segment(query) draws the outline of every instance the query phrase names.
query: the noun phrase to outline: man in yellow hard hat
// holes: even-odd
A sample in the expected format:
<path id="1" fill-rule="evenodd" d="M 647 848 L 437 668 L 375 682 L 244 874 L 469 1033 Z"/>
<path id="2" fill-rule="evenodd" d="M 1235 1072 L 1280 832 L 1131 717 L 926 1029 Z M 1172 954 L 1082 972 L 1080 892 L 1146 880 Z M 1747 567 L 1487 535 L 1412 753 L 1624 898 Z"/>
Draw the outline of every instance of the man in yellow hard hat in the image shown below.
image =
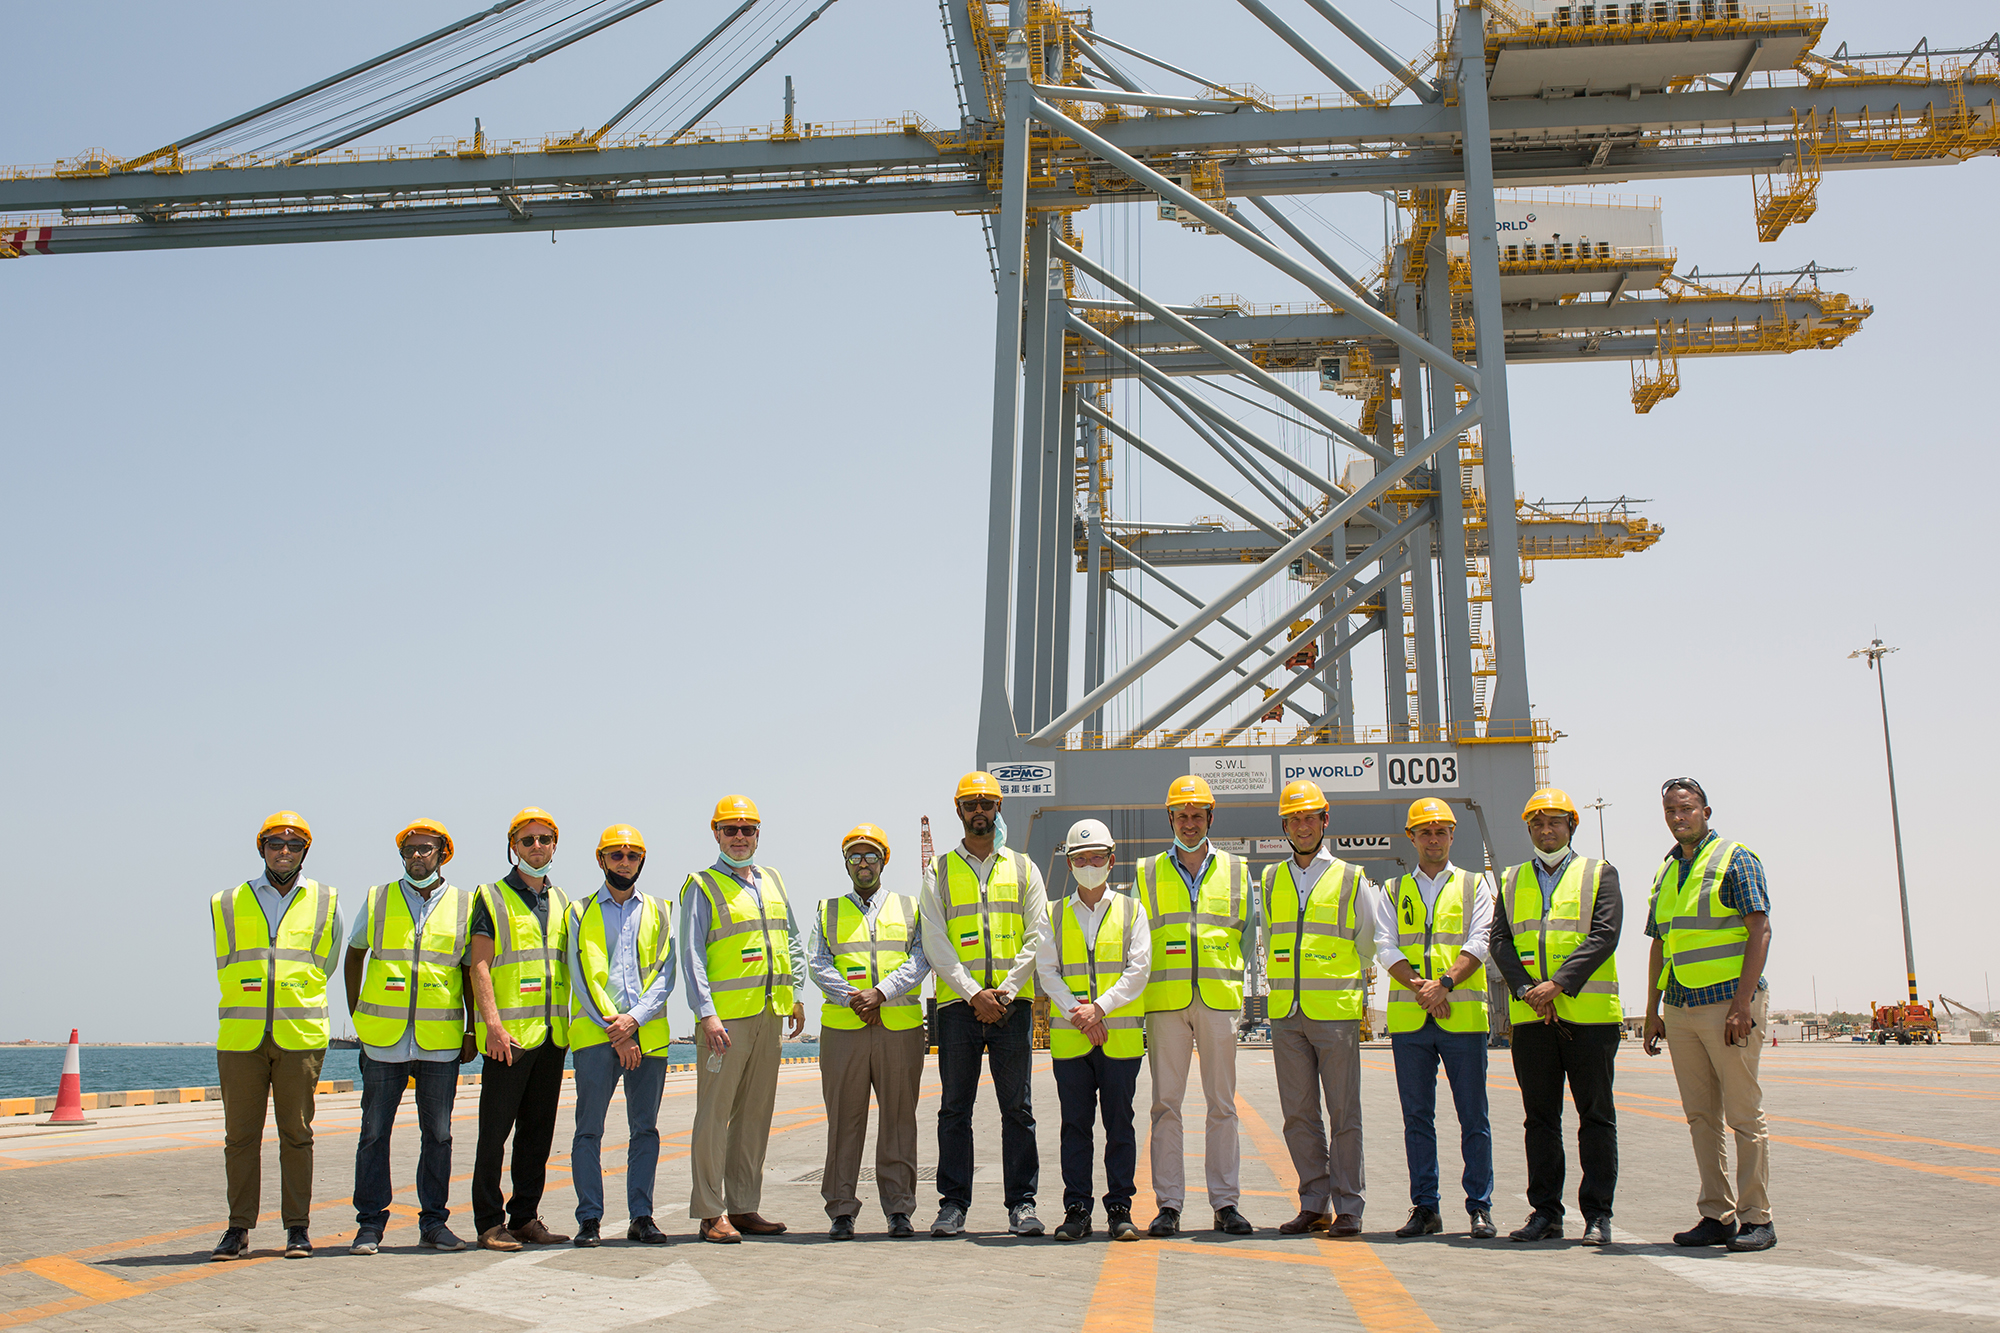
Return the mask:
<path id="1" fill-rule="evenodd" d="M 471 991 L 484 1031 L 477 1145 L 471 1191 L 480 1247 L 516 1251 L 524 1243 L 557 1244 L 570 1237 L 550 1232 L 539 1215 L 567 1056 L 569 996 L 563 925 L 569 902 L 553 881 L 551 866 L 560 832 L 548 812 L 529 806 L 516 814 L 508 826 L 507 849 L 512 868 L 502 879 L 475 889 L 469 950 Z M 511 1202 L 501 1191 L 501 1174 L 510 1135 L 514 1141 Z"/>
<path id="2" fill-rule="evenodd" d="M 1661 788 L 1664 818 L 1676 840 L 1653 879 L 1646 933 L 1652 938 L 1644 1047 L 1654 1057 L 1666 1039 L 1698 1163 L 1701 1221 L 1673 1238 L 1678 1246 L 1723 1246 L 1735 1252 L 1774 1248 L 1775 1232 L 1769 1203 L 1769 1140 L 1758 1070 L 1768 1019 L 1768 988 L 1763 972 L 1771 944 L 1770 899 L 1764 868 L 1756 854 L 1740 843 L 1720 839 L 1710 826 L 1711 808 L 1701 784 L 1686 777 L 1671 779 Z M 1737 1161 L 1734 1188 L 1728 1173 L 1725 1123 L 1736 1139 Z"/>
<path id="3" fill-rule="evenodd" d="M 821 1188 L 833 1240 L 852 1239 L 860 1203 L 857 1189 L 860 1161 L 867 1134 L 871 1091 L 878 1107 L 875 1172 L 878 1196 L 893 1238 L 912 1237 L 917 1183 L 917 1101 L 926 1054 L 920 989 L 929 972 L 915 898 L 884 892 L 881 881 L 890 856 L 889 838 L 878 826 L 863 823 L 844 836 L 840 849 L 851 892 L 824 901 L 816 912 L 807 949 L 809 973 L 823 995 L 819 1060 L 829 1130 Z"/>
<path id="4" fill-rule="evenodd" d="M 1571 843 L 1581 815 L 1566 791 L 1550 787 L 1536 792 L 1522 810 L 1535 857 L 1504 872 L 1490 934 L 1490 955 L 1510 994 L 1512 1064 L 1523 1096 L 1529 1218 L 1509 1239 L 1525 1243 L 1563 1237 L 1565 1157 L 1561 1102 L 1566 1078 L 1576 1107 L 1581 1181 L 1578 1196 L 1586 1244 L 1608 1244 L 1619 1158 L 1612 1079 L 1623 1026 L 1615 953 L 1622 927 L 1622 900 L 1616 868 L 1605 861 L 1577 856 Z"/>
<path id="5" fill-rule="evenodd" d="M 1390 973 L 1387 1017 L 1402 1112 L 1412 1207 L 1409 1219 L 1395 1234 L 1405 1238 L 1441 1232 L 1438 1149 L 1435 1122 L 1437 1069 L 1441 1063 L 1451 1089 L 1460 1132 L 1465 1202 L 1472 1238 L 1487 1239 L 1497 1235 L 1491 1219 L 1493 1168 L 1486 1084 L 1488 1023 L 1485 974 L 1494 898 L 1484 876 L 1459 869 L 1450 860 L 1456 821 L 1448 803 L 1426 796 L 1409 806 L 1405 832 L 1417 850 L 1418 866 L 1389 886 L 1377 906 L 1376 961 Z"/>
<path id="6" fill-rule="evenodd" d="M 287 1231 L 286 1258 L 304 1258 L 313 1253 L 309 1234 L 313 1165 L 315 1094 L 330 1035 L 327 988 L 341 931 L 335 888 L 300 876 L 313 836 L 306 819 L 287 809 L 269 816 L 257 832 L 255 846 L 265 866 L 261 874 L 211 898 L 215 968 L 219 987 L 217 1064 L 224 1109 L 224 1152 L 229 1214 L 227 1229 L 210 1255 L 215 1261 L 247 1257 L 249 1234 L 260 1212 L 262 1144 L 267 1105 L 274 1107 L 280 1144 L 281 1219 Z"/>
<path id="7" fill-rule="evenodd" d="M 1322 790 L 1310 780 L 1297 780 L 1283 788 L 1278 812 L 1293 855 L 1267 869 L 1262 893 L 1269 1020 L 1285 1141 L 1299 1180 L 1300 1213 L 1278 1230 L 1290 1236 L 1326 1230 L 1339 1237 L 1360 1234 L 1365 1201 L 1359 1047 L 1360 1027 L 1367 999 L 1366 973 L 1374 948 L 1377 892 L 1357 867 L 1336 857 L 1328 841 L 1329 807 Z"/>
<path id="8" fill-rule="evenodd" d="M 1144 906 L 1152 934 L 1152 964 L 1145 996 L 1147 1052 L 1152 1088 L 1150 1162 L 1158 1209 L 1148 1234 L 1160 1238 L 1178 1234 L 1185 1195 L 1183 1105 L 1191 1065 L 1197 1050 L 1207 1111 L 1203 1157 L 1214 1230 L 1233 1235 L 1249 1235 L 1255 1229 L 1240 1211 L 1240 1150 L 1235 1090 L 1236 1027 L 1243 1007 L 1246 935 L 1253 941 L 1260 916 L 1246 859 L 1215 849 L 1209 839 L 1216 801 L 1205 779 L 1189 774 L 1172 780 L 1165 803 L 1172 834 L 1173 849 L 1137 863 L 1135 893 Z"/>
<path id="9" fill-rule="evenodd" d="M 627 1239 L 646 1244 L 665 1244 L 668 1238 L 655 1222 L 653 1198 L 660 1140 L 657 1124 L 671 1036 L 666 1004 L 675 982 L 674 945 L 670 912 L 664 901 L 636 890 L 647 852 L 644 838 L 636 828 L 621 823 L 603 830 L 596 851 L 603 884 L 595 893 L 570 905 L 564 929 L 570 1000 L 569 1037 L 577 1096 L 571 1166 L 577 1200 L 575 1248 L 599 1246 L 604 1208 L 600 1143 L 610 1100 L 623 1082 L 628 1134 L 626 1155 Z"/>
<path id="10" fill-rule="evenodd" d="M 964 831 L 960 845 L 936 858 L 919 899 L 927 958 L 938 977 L 935 1044 L 938 1048 L 941 1098 L 938 1120 L 940 1208 L 930 1233 L 939 1237 L 961 1234 L 971 1202 L 974 1161 L 972 1117 L 984 1054 L 1001 1114 L 1003 1196 L 1011 1234 L 1030 1236 L 1045 1232 L 1034 1208 L 1040 1168 L 1031 1095 L 1035 951 L 1047 930 L 1047 898 L 1040 872 L 1025 855 L 1005 846 L 1001 837 L 1003 790 L 992 774 L 977 770 L 960 778 L 954 803 Z"/>
<path id="11" fill-rule="evenodd" d="M 452 1139 L 451 1119 L 460 1066 L 477 1053 L 466 978 L 471 908 L 471 893 L 445 881 L 441 868 L 453 858 L 453 844 L 445 825 L 425 818 L 407 825 L 395 838 L 404 867 L 401 879 L 371 888 L 349 938 L 345 964 L 347 998 L 359 1041 L 363 1089 L 353 1197 L 358 1226 L 349 1253 L 375 1255 L 385 1235 L 393 1193 L 390 1158 L 391 1132 L 406 1089 L 414 1080 L 420 1141 L 417 1177 L 420 1246 L 452 1252 L 467 1247 L 447 1226 Z"/>
<path id="12" fill-rule="evenodd" d="M 1076 892 L 1052 907 L 1053 922 L 1038 951 L 1037 976 L 1052 1005 L 1050 1047 L 1062 1113 L 1061 1148 L 1065 1217 L 1053 1233 L 1056 1240 L 1081 1240 L 1091 1234 L 1094 1125 L 1104 1125 L 1105 1204 L 1108 1235 L 1115 1241 L 1136 1241 L 1140 1236 L 1131 1216 L 1137 1155 L 1133 1102 L 1144 1043 L 1143 996 L 1151 967 L 1151 934 L 1138 899 L 1109 890 L 1108 880 L 1116 861 L 1114 840 L 1104 822 L 1088 818 L 1075 823 L 1057 852 L 1066 859 Z"/>
<path id="13" fill-rule="evenodd" d="M 682 966 L 689 1004 L 697 1019 L 697 1101 L 690 1148 L 692 1186 L 689 1216 L 698 1220 L 701 1238 L 718 1243 L 736 1243 L 742 1235 L 782 1234 L 786 1226 L 760 1214 L 763 1173 L 786 1021 L 792 1038 L 802 1032 L 806 1011 L 796 992 L 805 975 L 804 937 L 798 931 L 781 874 L 757 860 L 762 818 L 754 802 L 743 795 L 723 796 L 712 813 L 711 830 L 720 851 L 714 864 L 689 876 L 681 891 Z"/>

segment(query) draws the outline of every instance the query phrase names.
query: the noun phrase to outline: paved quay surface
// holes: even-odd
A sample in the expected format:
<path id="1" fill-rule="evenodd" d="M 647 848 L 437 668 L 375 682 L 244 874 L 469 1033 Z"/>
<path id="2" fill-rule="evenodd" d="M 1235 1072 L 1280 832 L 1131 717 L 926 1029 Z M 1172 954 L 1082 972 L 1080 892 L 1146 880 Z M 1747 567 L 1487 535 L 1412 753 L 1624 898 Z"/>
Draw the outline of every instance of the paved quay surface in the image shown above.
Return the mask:
<path id="1" fill-rule="evenodd" d="M 45 1330 L 417 1330 L 477 1325 L 488 1332 L 695 1328 L 746 1320 L 771 1328 L 1166 1330 L 1372 1329 L 1718 1328 L 1741 1324 L 1854 1329 L 1996 1328 L 2000 1320 L 2000 1048 L 1791 1045 L 1764 1052 L 1779 1249 L 1757 1256 L 1674 1249 L 1669 1235 L 1695 1221 L 1693 1167 L 1669 1064 L 1625 1044 L 1618 1070 L 1622 1166 L 1616 1221 L 1622 1243 L 1599 1251 L 1580 1246 L 1571 1175 L 1569 1242 L 1528 1246 L 1504 1238 L 1526 1213 L 1518 1095 L 1505 1051 L 1491 1065 L 1501 1239 L 1475 1243 L 1447 1190 L 1447 1235 L 1403 1242 L 1390 1235 L 1409 1208 L 1394 1079 L 1387 1048 L 1363 1051 L 1369 1209 L 1358 1241 L 1280 1237 L 1274 1227 L 1297 1210 L 1268 1050 L 1240 1053 L 1244 1210 L 1260 1231 L 1241 1240 L 1208 1233 L 1205 1199 L 1192 1197 L 1179 1240 L 1066 1244 L 1006 1236 L 998 1172 L 998 1122 L 989 1088 L 981 1091 L 973 1229 L 962 1239 L 889 1241 L 870 1199 L 855 1243 L 829 1243 L 815 1174 L 823 1162 L 825 1124 L 815 1066 L 782 1069 L 762 1211 L 794 1228 L 789 1235 L 726 1247 L 700 1244 L 685 1218 L 693 1075 L 670 1075 L 661 1117 L 663 1148 L 655 1211 L 674 1242 L 651 1248 L 623 1242 L 622 1106 L 614 1104 L 607 1133 L 607 1245 L 438 1255 L 415 1247 L 415 1127 L 409 1100 L 396 1132 L 397 1212 L 381 1255 L 346 1255 L 358 1093 L 319 1098 L 313 1259 L 283 1261 L 277 1213 L 264 1214 L 252 1260 L 211 1265 L 205 1255 L 224 1225 L 219 1104 L 108 1109 L 86 1130 L 0 1125 L 0 1327 Z M 1050 1227 L 1061 1217 L 1057 1101 L 1046 1055 L 1039 1055 L 1034 1096 L 1042 1155 L 1040 1211 Z M 477 1088 L 459 1090 L 451 1224 L 468 1239 Z M 571 1231 L 568 1093 L 543 1214 L 556 1231 Z M 920 1124 L 924 1168 L 935 1164 L 935 1067 L 926 1074 Z M 1201 1181 L 1198 1078 L 1188 1100 L 1190 1182 Z M 1439 1087 L 1446 1183 L 1458 1170 L 1447 1090 Z M 266 1134 L 265 1206 L 277 1204 L 276 1137 Z M 936 1201 L 922 1183 L 917 1225 L 928 1226 Z M 1140 1223 L 1153 1213 L 1142 1153 Z M 1140 1079 L 1141 1144 L 1148 1088 Z"/>

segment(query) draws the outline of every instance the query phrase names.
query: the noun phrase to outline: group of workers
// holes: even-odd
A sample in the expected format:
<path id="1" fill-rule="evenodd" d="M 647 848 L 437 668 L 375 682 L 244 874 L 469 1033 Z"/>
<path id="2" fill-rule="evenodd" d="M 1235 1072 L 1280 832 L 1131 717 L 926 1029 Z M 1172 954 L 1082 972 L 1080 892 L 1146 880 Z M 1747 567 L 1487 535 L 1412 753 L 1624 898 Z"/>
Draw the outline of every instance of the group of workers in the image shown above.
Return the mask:
<path id="1" fill-rule="evenodd" d="M 926 867 L 917 899 L 883 890 L 891 842 L 878 826 L 859 824 L 840 841 L 848 892 L 815 903 L 804 933 L 782 875 L 757 859 L 762 818 L 748 797 L 724 796 L 711 815 L 718 859 L 683 881 L 677 907 L 639 890 L 646 840 L 629 824 L 607 827 L 595 845 L 597 887 L 573 899 L 552 878 L 560 828 L 545 810 L 525 808 L 508 824 L 509 873 L 468 890 L 443 878 L 455 846 L 443 824 L 419 819 L 396 835 L 403 876 L 369 890 L 348 934 L 343 974 L 363 1070 L 351 1254 L 378 1252 L 393 1198 L 389 1135 L 406 1089 L 417 1092 L 419 1243 L 459 1251 L 446 1204 L 459 1065 L 483 1053 L 472 1196 L 478 1246 L 599 1245 L 604 1211 L 600 1143 L 613 1091 L 625 1088 L 627 1239 L 664 1244 L 653 1201 L 669 1029 L 665 1003 L 677 982 L 698 1022 L 689 1215 L 707 1243 L 786 1231 L 759 1211 L 782 1042 L 804 1027 L 799 988 L 808 978 L 824 995 L 819 1061 L 828 1128 L 822 1191 L 833 1240 L 854 1237 L 870 1095 L 878 1105 L 874 1180 L 890 1236 L 915 1235 L 919 1080 L 932 1045 L 941 1076 L 935 1237 L 961 1234 L 973 1196 L 973 1112 L 984 1063 L 1000 1109 L 1003 1200 L 1011 1234 L 1043 1235 L 1031 1076 L 1036 987 L 1048 998 L 1052 1063 L 1061 1111 L 1062 1241 L 1093 1234 L 1096 1128 L 1103 1126 L 1104 1222 L 1111 1240 L 1138 1240 L 1136 1093 L 1142 1060 L 1150 1072 L 1151 1237 L 1176 1236 L 1186 1202 L 1182 1105 L 1197 1056 L 1206 1111 L 1202 1162 L 1215 1231 L 1253 1234 L 1241 1208 L 1235 1059 L 1247 972 L 1262 964 L 1286 1146 L 1298 1177 L 1299 1211 L 1279 1233 L 1360 1235 L 1364 1206 L 1359 1040 L 1372 965 L 1388 972 L 1387 1022 L 1403 1119 L 1411 1210 L 1399 1238 L 1443 1231 L 1435 1104 L 1440 1065 L 1457 1112 L 1470 1236 L 1492 1239 L 1493 1161 L 1486 1089 L 1489 965 L 1511 997 L 1512 1060 L 1523 1103 L 1529 1216 L 1509 1238 L 1530 1243 L 1564 1235 L 1563 1086 L 1577 1107 L 1582 1241 L 1609 1243 L 1618 1165 L 1613 1075 L 1623 1025 L 1615 955 L 1624 915 L 1616 868 L 1572 849 L 1579 810 L 1562 790 L 1538 790 L 1522 812 L 1535 856 L 1490 878 L 1452 864 L 1455 815 L 1444 800 L 1417 799 L 1405 820 L 1417 865 L 1382 887 L 1333 854 L 1327 798 L 1310 780 L 1285 786 L 1278 813 L 1292 853 L 1256 881 L 1246 860 L 1210 840 L 1216 800 L 1200 776 L 1176 777 L 1165 797 L 1173 848 L 1135 862 L 1130 894 L 1111 888 L 1118 847 L 1103 821 L 1080 819 L 1058 849 L 1075 889 L 1052 904 L 1040 869 L 1005 842 L 1000 783 L 973 771 L 954 792 L 963 840 Z M 1758 857 L 1713 833 L 1701 784 L 1678 777 L 1661 789 L 1673 842 L 1651 884 L 1645 1053 L 1667 1043 L 1698 1160 L 1700 1221 L 1675 1242 L 1756 1251 L 1774 1246 L 1758 1059 L 1767 1003 L 1768 891 Z M 301 875 L 313 834 L 302 815 L 281 810 L 257 831 L 263 873 L 212 898 L 230 1222 L 212 1258 L 244 1257 L 258 1213 L 266 1102 L 277 1111 L 286 1257 L 309 1257 L 314 1095 L 330 1034 L 327 989 L 342 932 L 335 890 Z M 566 1060 L 574 1064 L 574 1237 L 551 1232 L 540 1215 Z M 920 995 L 934 973 L 937 1007 L 928 1035 Z M 1728 1171 L 1725 1124 L 1738 1143 L 1734 1182 Z"/>

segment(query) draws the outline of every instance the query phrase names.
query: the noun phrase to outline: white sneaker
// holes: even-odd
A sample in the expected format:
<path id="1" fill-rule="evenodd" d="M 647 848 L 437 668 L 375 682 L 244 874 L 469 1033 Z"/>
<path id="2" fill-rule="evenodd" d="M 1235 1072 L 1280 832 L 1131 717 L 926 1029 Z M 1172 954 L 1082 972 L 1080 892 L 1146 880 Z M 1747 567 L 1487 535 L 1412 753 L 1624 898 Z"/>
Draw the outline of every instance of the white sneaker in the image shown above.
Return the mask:
<path id="1" fill-rule="evenodd" d="M 1021 1236 L 1039 1236 L 1044 1234 L 1045 1229 L 1038 1217 L 1033 1203 L 1022 1203 L 1009 1210 L 1009 1233 Z"/>

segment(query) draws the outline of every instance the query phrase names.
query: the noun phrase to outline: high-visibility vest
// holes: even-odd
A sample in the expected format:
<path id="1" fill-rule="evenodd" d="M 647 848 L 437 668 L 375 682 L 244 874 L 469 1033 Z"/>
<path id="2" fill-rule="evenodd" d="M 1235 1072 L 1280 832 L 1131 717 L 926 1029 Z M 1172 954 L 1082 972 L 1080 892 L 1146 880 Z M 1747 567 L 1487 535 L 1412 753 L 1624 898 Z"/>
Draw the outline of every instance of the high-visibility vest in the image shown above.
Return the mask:
<path id="1" fill-rule="evenodd" d="M 821 933 L 836 968 L 857 991 L 879 987 L 883 977 L 893 973 L 909 959 L 909 942 L 918 935 L 918 914 L 913 898 L 888 893 L 871 924 L 863 910 L 846 895 L 824 902 L 821 912 Z M 878 1012 L 884 1027 L 898 1032 L 922 1026 L 924 1013 L 915 990 L 886 1000 Z M 822 1027 L 858 1030 L 867 1025 L 849 1006 L 830 997 L 821 1012 Z"/>
<path id="2" fill-rule="evenodd" d="M 983 884 L 962 856 L 949 852 L 938 857 L 935 869 L 946 916 L 945 927 L 958 957 L 981 990 L 1003 986 L 1027 939 L 1024 895 L 1032 889 L 1032 877 L 1026 857 L 1017 851 L 1002 849 Z M 1032 969 L 1015 999 L 1032 999 L 1035 993 Z M 957 1002 L 958 998 L 940 995 L 940 1003 Z"/>
<path id="3" fill-rule="evenodd" d="M 570 904 L 561 890 L 551 883 L 547 889 L 547 926 L 508 884 L 497 882 L 479 886 L 475 892 L 485 903 L 494 928 L 493 957 L 488 968 L 496 1007 L 507 1035 L 524 1049 L 534 1049 L 552 1034 L 556 1045 L 566 1045 L 570 1005 L 564 925 Z"/>
<path id="4" fill-rule="evenodd" d="M 1682 877 L 1680 871 L 1683 863 L 1675 856 L 1665 858 L 1655 876 L 1651 900 L 1651 917 L 1661 929 L 1664 963 L 1659 974 L 1659 989 L 1666 990 L 1671 976 L 1685 988 L 1698 989 L 1741 978 L 1749 934 L 1747 919 L 1721 902 L 1721 884 L 1738 844 L 1717 838 L 1700 849 Z"/>
<path id="5" fill-rule="evenodd" d="M 708 985 L 717 1016 L 725 1020 L 746 1018 L 767 1011 L 788 1017 L 794 1007 L 796 981 L 791 971 L 787 900 L 782 878 L 773 868 L 758 865 L 754 886 L 711 868 L 691 875 L 689 883 L 707 896 L 710 908 L 710 924 L 705 943 Z"/>
<path id="6" fill-rule="evenodd" d="M 1604 861 L 1571 856 L 1545 905 L 1538 875 L 1532 862 L 1513 867 L 1503 875 L 1502 895 L 1519 960 L 1535 982 L 1547 981 L 1587 939 L 1604 869 Z M 1574 1023 L 1616 1024 L 1623 1018 L 1614 955 L 1605 959 L 1574 997 L 1559 990 L 1554 1000 L 1558 1018 Z M 1539 1013 L 1515 997 L 1509 1002 L 1510 1018 L 1516 1025 L 1540 1021 Z"/>
<path id="7" fill-rule="evenodd" d="M 1136 864 L 1135 895 L 1146 907 L 1152 938 L 1152 968 L 1144 999 L 1147 1012 L 1188 1009 L 1198 984 L 1203 1005 L 1222 1012 L 1242 1009 L 1245 961 L 1242 940 L 1248 922 L 1247 863 L 1244 859 L 1218 850 L 1192 898 L 1170 851 Z"/>
<path id="8" fill-rule="evenodd" d="M 467 1031 L 462 965 L 468 937 L 472 895 L 465 889 L 441 883 L 434 891 L 439 897 L 419 932 L 399 882 L 371 887 L 365 901 L 363 938 L 369 941 L 369 956 L 354 1016 L 355 1034 L 365 1046 L 390 1047 L 399 1043 L 414 1023 L 417 1047 L 428 1051 L 460 1050 Z"/>
<path id="9" fill-rule="evenodd" d="M 1109 902 L 1094 942 L 1089 941 L 1073 909 L 1074 898 L 1055 909 L 1059 922 L 1060 974 L 1074 997 L 1094 1003 L 1117 983 L 1125 968 L 1125 940 L 1136 923 L 1138 903 L 1121 893 L 1108 892 Z M 1107 1058 L 1135 1059 L 1144 1054 L 1144 993 L 1106 1015 L 1107 1038 L 1102 1048 Z M 1088 1055 L 1092 1043 L 1056 1006 L 1050 1006 L 1050 1051 L 1055 1060 Z"/>
<path id="10" fill-rule="evenodd" d="M 211 911 L 219 992 L 217 1049 L 255 1050 L 268 1030 L 279 1048 L 290 1050 L 325 1049 L 330 1036 L 326 989 L 337 947 L 335 919 L 337 891 L 307 878 L 299 882 L 274 935 L 248 881 L 212 896 Z"/>
<path id="11" fill-rule="evenodd" d="M 1441 888 L 1428 915 L 1413 875 L 1405 873 L 1399 880 L 1396 902 L 1398 943 L 1406 960 L 1421 978 L 1443 978 L 1468 942 L 1467 928 L 1479 882 L 1475 875 L 1455 869 L 1448 883 Z M 1438 1022 L 1441 1029 L 1453 1032 L 1486 1032 L 1488 1028 L 1485 969 L 1481 965 L 1447 994 L 1451 1002 L 1449 1017 Z M 1390 1033 L 1421 1030 L 1429 1016 L 1413 992 L 1392 976 L 1387 1009 Z"/>
<path id="12" fill-rule="evenodd" d="M 580 1051 L 610 1041 L 604 1026 L 625 1010 L 612 998 L 610 988 L 611 950 L 617 942 L 608 938 L 601 904 L 596 893 L 567 907 L 565 940 L 575 940 L 579 963 L 569 979 L 570 1011 L 568 1038 L 571 1051 Z M 642 893 L 636 943 L 639 993 L 649 990 L 672 955 L 672 938 L 670 916 L 662 901 Z M 643 1055 L 663 1055 L 671 1041 L 670 1024 L 664 1004 L 659 1014 L 639 1028 L 635 1036 Z"/>
<path id="13" fill-rule="evenodd" d="M 1299 910 L 1295 863 L 1290 857 L 1266 871 L 1264 901 L 1267 936 L 1268 1013 L 1272 1019 L 1287 1017 L 1297 1008 L 1306 1018 L 1318 1020 L 1359 1020 L 1365 1007 L 1365 960 L 1358 941 L 1357 906 L 1363 878 L 1359 867 L 1336 858 L 1325 869 L 1308 896 L 1304 914 Z"/>

